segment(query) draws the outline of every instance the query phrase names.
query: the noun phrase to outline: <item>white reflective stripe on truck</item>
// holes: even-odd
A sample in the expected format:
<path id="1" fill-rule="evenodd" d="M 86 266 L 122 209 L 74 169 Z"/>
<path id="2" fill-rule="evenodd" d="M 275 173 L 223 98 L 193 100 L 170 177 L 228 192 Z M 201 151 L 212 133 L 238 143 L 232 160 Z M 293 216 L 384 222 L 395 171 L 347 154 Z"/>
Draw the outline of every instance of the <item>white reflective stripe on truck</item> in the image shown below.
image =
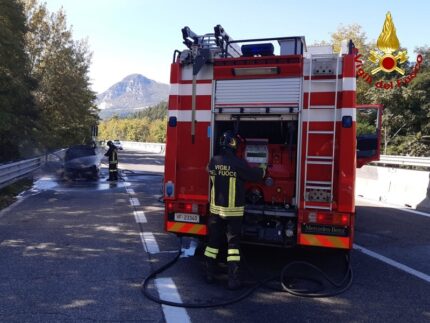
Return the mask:
<path id="1" fill-rule="evenodd" d="M 324 108 L 324 106 L 319 106 L 321 107 L 319 110 L 318 106 L 312 106 L 311 112 L 310 114 L 308 109 L 302 109 L 302 122 L 308 121 L 313 122 L 333 122 L 333 110 L 330 108 Z M 347 116 L 351 116 L 353 121 L 356 121 L 356 108 L 342 108 L 340 109 L 336 109 L 336 121 L 342 121 L 342 117 Z"/>
<path id="2" fill-rule="evenodd" d="M 192 95 L 192 84 L 181 84 L 175 83 L 177 84 L 171 84 L 170 91 L 169 95 L 190 96 Z M 212 95 L 212 84 L 206 84 L 208 83 L 201 84 L 197 83 L 196 86 L 196 95 Z"/>
<path id="3" fill-rule="evenodd" d="M 191 109 L 189 110 L 169 110 L 168 112 L 168 116 L 171 117 L 176 117 L 178 122 L 191 122 L 192 115 L 192 111 Z M 196 121 L 205 122 L 210 122 L 211 120 L 211 111 L 209 110 L 197 110 L 195 111 L 196 115 Z"/>
<path id="4" fill-rule="evenodd" d="M 303 91 L 308 94 L 309 90 L 310 82 L 312 82 L 312 93 L 335 92 L 336 79 L 312 79 L 312 81 L 304 80 L 303 87 Z M 351 77 L 346 77 L 338 80 L 337 91 L 356 91 L 356 79 Z"/>

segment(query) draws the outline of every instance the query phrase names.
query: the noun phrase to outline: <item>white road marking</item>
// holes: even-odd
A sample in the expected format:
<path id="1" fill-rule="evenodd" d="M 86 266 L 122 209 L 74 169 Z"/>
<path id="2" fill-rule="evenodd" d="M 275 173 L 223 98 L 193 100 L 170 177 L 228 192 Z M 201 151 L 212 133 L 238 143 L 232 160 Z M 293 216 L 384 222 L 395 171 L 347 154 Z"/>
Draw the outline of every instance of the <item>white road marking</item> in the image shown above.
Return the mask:
<path id="1" fill-rule="evenodd" d="M 159 247 L 152 232 L 140 232 L 140 235 L 145 251 L 151 254 L 159 253 L 160 251 Z"/>
<path id="2" fill-rule="evenodd" d="M 187 257 L 193 257 L 195 254 L 196 249 L 198 245 L 198 244 L 195 240 L 191 240 L 190 244 L 188 248 L 182 248 L 181 250 L 182 252 L 180 257 L 182 258 Z"/>
<path id="3" fill-rule="evenodd" d="M 130 188 L 126 188 L 127 193 L 131 195 L 136 195 L 135 191 L 134 190 Z"/>
<path id="4" fill-rule="evenodd" d="M 157 278 L 155 281 L 155 285 L 161 299 L 163 299 L 178 303 L 182 303 L 182 301 L 175 284 L 171 278 Z M 191 323 L 190 318 L 185 308 L 162 305 L 164 315 L 166 323 Z M 140 236 L 143 247 L 145 251 L 151 254 L 164 253 L 176 253 L 176 250 L 160 251 L 158 244 L 152 232 L 140 232 Z M 141 210 L 134 210 L 133 213 L 137 223 L 147 223 L 145 212 Z M 130 203 L 133 207 L 140 206 L 140 201 L 136 198 L 130 198 Z M 135 195 L 135 190 L 128 188 L 126 188 L 127 193 L 131 195 Z M 190 245 L 190 251 L 194 251 L 194 245 Z"/>
<path id="5" fill-rule="evenodd" d="M 137 223 L 147 223 L 147 219 L 146 219 L 144 211 L 139 211 L 141 210 L 137 211 L 136 210 L 134 211 L 133 212 Z"/>
<path id="6" fill-rule="evenodd" d="M 359 251 L 369 256 L 379 260 L 396 268 L 400 270 L 404 271 L 421 279 L 429 283 L 430 283 L 430 276 L 398 262 L 384 256 L 358 245 L 354 244 L 353 247 L 354 249 Z"/>
<path id="7" fill-rule="evenodd" d="M 161 299 L 171 301 L 171 302 L 182 303 L 182 301 L 175 284 L 171 278 L 156 278 L 155 282 L 159 295 Z M 190 318 L 185 308 L 162 305 L 163 312 L 167 323 L 191 323 Z"/>
<path id="8" fill-rule="evenodd" d="M 364 202 L 378 206 L 393 208 L 399 210 L 415 214 L 420 215 L 427 217 L 430 217 L 430 214 L 425 212 L 414 210 L 407 208 L 395 205 L 372 200 L 360 197 L 357 198 L 357 200 L 360 200 Z"/>
<path id="9" fill-rule="evenodd" d="M 138 198 L 130 198 L 130 204 L 133 206 L 140 206 L 140 202 L 139 202 Z"/>

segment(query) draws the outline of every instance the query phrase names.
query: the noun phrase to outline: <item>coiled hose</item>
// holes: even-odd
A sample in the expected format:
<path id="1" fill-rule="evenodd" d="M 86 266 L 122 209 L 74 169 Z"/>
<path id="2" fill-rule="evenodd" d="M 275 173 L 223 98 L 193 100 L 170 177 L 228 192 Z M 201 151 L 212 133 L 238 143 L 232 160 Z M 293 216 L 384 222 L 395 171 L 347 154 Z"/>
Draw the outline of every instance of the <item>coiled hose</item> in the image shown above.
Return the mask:
<path id="1" fill-rule="evenodd" d="M 318 267 L 308 262 L 302 261 L 295 261 L 288 264 L 283 267 L 280 274 L 280 282 L 283 289 L 273 289 L 277 291 L 284 291 L 295 296 L 316 298 L 317 297 L 331 297 L 342 293 L 351 287 L 353 280 L 353 272 L 350 263 L 350 257 L 346 254 L 345 261 L 346 259 L 347 268 L 344 276 L 340 282 L 336 282 L 332 279 Z M 179 303 L 165 300 L 155 296 L 148 291 L 149 284 L 152 279 L 175 264 L 178 260 L 181 254 L 182 238 L 179 238 L 179 248 L 175 257 L 159 268 L 151 272 L 143 281 L 141 286 L 142 293 L 149 299 L 159 304 L 177 307 L 192 308 L 208 308 L 226 306 L 242 301 L 249 296 L 256 290 L 264 286 L 269 282 L 278 279 L 279 276 L 272 277 L 258 281 L 252 286 L 237 296 L 220 302 L 190 303 Z M 334 291 L 324 292 L 322 287 L 323 283 L 315 278 L 302 276 L 288 276 L 288 271 L 294 266 L 306 266 L 321 274 L 326 281 L 336 288 Z M 304 290 L 294 286 L 294 284 L 301 281 L 309 281 L 321 286 L 316 290 Z"/>

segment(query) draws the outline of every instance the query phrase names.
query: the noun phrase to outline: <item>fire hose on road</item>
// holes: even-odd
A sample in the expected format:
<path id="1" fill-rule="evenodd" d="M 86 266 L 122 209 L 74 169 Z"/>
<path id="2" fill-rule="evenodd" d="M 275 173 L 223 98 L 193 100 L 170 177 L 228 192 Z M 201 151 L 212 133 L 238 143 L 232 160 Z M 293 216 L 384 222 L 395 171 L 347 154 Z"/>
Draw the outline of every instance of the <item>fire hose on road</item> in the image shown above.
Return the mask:
<path id="1" fill-rule="evenodd" d="M 270 282 L 279 279 L 282 289 L 273 289 L 276 291 L 283 291 L 295 296 L 316 298 L 319 297 L 330 297 L 338 295 L 346 291 L 351 287 L 353 280 L 353 272 L 350 263 L 350 254 L 345 255 L 346 270 L 343 277 L 339 283 L 332 279 L 318 267 L 308 262 L 302 261 L 293 261 L 283 267 L 280 274 L 280 278 L 276 276 L 264 279 L 259 279 L 250 287 L 235 297 L 221 302 L 212 302 L 208 301 L 204 303 L 181 303 L 165 300 L 151 294 L 148 289 L 150 282 L 158 275 L 174 265 L 180 258 L 182 251 L 182 238 L 179 238 L 179 247 L 176 256 L 159 268 L 154 270 L 146 277 L 142 283 L 142 293 L 149 299 L 159 304 L 187 308 L 206 308 L 226 306 L 239 302 L 252 295 L 258 289 L 266 286 Z M 320 273 L 324 279 L 336 289 L 329 291 L 324 291 L 323 282 L 313 277 L 308 277 L 301 275 L 289 275 L 288 272 L 294 267 L 300 266 L 309 267 L 314 271 Z M 304 289 L 299 286 L 303 281 L 308 281 L 319 286 L 314 290 Z M 249 266 L 245 267 L 249 270 Z"/>

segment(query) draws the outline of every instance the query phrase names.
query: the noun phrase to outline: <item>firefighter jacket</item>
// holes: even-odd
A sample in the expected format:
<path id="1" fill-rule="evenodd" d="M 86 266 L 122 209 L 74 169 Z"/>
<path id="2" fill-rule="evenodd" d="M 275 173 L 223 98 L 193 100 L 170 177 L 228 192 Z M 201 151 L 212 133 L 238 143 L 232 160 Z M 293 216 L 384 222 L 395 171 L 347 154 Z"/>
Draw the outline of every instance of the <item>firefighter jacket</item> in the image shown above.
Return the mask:
<path id="1" fill-rule="evenodd" d="M 227 149 L 220 155 L 215 156 L 209 161 L 208 168 L 211 183 L 210 206 L 210 212 L 224 217 L 231 216 L 243 216 L 244 212 L 245 198 L 245 181 L 252 181 L 254 182 L 263 179 L 265 171 L 260 168 L 252 168 L 242 159 L 238 157 L 231 151 Z"/>
<path id="2" fill-rule="evenodd" d="M 114 165 L 118 164 L 117 150 L 116 147 L 112 147 L 112 145 L 105 154 L 105 156 L 107 156 L 109 161 L 109 165 Z"/>

